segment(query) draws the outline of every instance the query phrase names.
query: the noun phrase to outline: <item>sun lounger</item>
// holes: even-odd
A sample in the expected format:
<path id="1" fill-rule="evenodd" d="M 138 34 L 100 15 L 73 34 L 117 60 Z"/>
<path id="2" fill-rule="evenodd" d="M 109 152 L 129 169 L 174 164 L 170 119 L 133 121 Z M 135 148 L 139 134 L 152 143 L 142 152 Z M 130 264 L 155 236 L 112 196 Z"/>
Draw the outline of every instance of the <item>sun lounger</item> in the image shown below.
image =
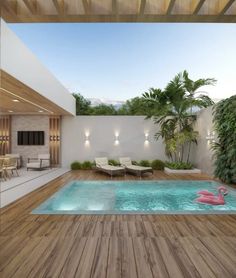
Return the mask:
<path id="1" fill-rule="evenodd" d="M 153 169 L 150 167 L 146 167 L 135 165 L 133 165 L 131 159 L 128 157 L 122 157 L 119 159 L 121 166 L 125 167 L 126 171 L 126 172 L 133 173 L 137 175 L 141 178 L 142 174 L 147 173 L 153 173 Z"/>
<path id="2" fill-rule="evenodd" d="M 95 158 L 96 168 L 98 170 L 108 174 L 112 177 L 111 178 L 115 175 L 119 175 L 120 174 L 125 175 L 125 169 L 124 167 L 116 166 L 109 165 L 108 160 L 106 157 L 102 157 L 100 158 Z"/>

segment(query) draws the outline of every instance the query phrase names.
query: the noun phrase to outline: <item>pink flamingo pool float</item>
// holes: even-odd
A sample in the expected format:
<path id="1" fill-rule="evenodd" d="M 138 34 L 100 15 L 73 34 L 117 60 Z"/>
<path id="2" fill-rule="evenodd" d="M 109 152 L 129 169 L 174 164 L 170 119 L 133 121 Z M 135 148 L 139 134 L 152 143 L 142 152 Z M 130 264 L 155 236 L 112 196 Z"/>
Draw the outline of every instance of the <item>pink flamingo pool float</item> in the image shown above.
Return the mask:
<path id="1" fill-rule="evenodd" d="M 218 195 L 213 195 L 215 194 L 206 190 L 199 191 L 198 194 L 201 195 L 201 196 L 196 199 L 197 202 L 205 204 L 218 205 L 223 205 L 225 204 L 224 195 L 227 195 L 228 193 L 227 189 L 223 186 L 219 186 L 221 187 L 218 187 Z"/>

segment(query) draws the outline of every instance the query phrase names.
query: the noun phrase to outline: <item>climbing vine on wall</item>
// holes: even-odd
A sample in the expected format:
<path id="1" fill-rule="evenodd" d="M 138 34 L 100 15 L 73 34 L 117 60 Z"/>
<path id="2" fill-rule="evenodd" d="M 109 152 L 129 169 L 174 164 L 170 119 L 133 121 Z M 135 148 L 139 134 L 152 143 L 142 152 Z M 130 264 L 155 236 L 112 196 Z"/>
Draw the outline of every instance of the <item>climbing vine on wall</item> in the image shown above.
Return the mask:
<path id="1" fill-rule="evenodd" d="M 216 142 L 213 145 L 213 149 L 215 157 L 215 176 L 219 178 L 223 181 L 227 183 L 232 183 L 236 182 L 236 95 L 235 95 L 227 99 L 223 100 L 216 104 L 214 108 L 214 115 L 213 119 L 216 132 L 218 137 Z"/>

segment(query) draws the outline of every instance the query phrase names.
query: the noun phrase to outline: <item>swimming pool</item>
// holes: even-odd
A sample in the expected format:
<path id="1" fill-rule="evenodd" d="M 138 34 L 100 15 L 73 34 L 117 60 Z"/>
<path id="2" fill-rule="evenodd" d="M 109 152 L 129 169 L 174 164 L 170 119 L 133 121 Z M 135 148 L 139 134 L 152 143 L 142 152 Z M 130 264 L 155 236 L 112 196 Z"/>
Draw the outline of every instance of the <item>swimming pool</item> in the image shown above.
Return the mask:
<path id="1" fill-rule="evenodd" d="M 225 213 L 236 214 L 236 189 L 228 188 L 229 194 L 225 196 L 226 204 L 218 206 L 200 204 L 194 201 L 196 199 L 198 191 L 204 189 L 208 190 L 216 194 L 219 183 L 212 181 L 182 181 L 166 180 L 164 181 L 74 181 L 66 185 L 44 202 L 38 207 L 31 212 L 34 214 L 139 214 L 154 214 L 158 213 L 167 214 L 204 214 Z"/>

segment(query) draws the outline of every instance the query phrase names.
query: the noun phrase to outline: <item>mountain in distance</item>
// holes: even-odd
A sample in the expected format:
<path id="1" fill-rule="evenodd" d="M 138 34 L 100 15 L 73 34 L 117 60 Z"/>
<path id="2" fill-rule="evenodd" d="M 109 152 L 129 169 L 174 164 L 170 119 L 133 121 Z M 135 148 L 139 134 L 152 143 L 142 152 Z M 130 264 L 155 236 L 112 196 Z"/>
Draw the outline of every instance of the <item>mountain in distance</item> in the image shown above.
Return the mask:
<path id="1" fill-rule="evenodd" d="M 114 109 L 118 109 L 126 102 L 124 101 L 115 100 L 103 98 L 89 98 L 87 99 L 91 102 L 91 106 L 93 107 L 103 104 L 108 105 L 112 105 L 116 108 Z"/>

